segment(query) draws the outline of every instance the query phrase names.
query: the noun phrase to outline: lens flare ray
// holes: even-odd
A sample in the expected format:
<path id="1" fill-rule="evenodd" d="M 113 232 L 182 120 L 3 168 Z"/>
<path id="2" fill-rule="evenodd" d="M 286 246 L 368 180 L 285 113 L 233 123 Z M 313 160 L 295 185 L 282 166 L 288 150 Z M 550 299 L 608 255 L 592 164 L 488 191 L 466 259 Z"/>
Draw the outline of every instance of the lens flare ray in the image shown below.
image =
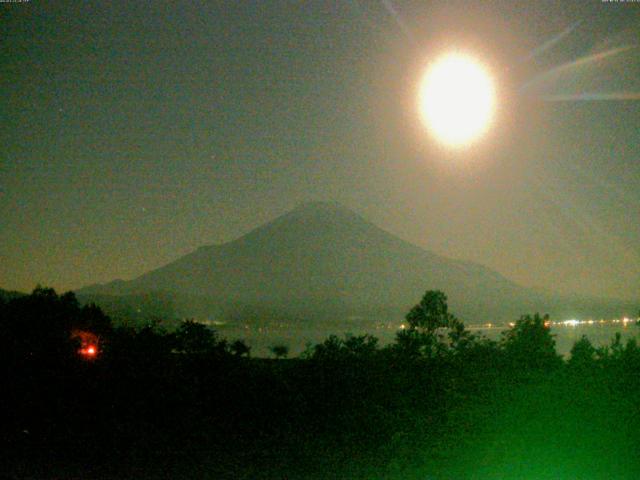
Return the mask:
<path id="1" fill-rule="evenodd" d="M 406 36 L 415 44 L 416 42 L 415 37 L 409 28 L 403 20 L 395 8 L 390 0 L 381 0 L 382 4 L 391 16 L 393 17 L 397 24 Z"/>
<path id="2" fill-rule="evenodd" d="M 557 44 L 563 39 L 571 33 L 580 25 L 581 21 L 579 19 L 561 32 L 534 49 L 531 53 L 522 59 L 522 61 L 529 61 L 541 55 L 552 48 Z"/>
<path id="3" fill-rule="evenodd" d="M 621 101 L 640 100 L 640 92 L 613 92 L 611 93 L 590 93 L 568 94 L 557 94 L 543 95 L 541 98 L 546 101 L 551 102 L 567 102 L 590 101 Z"/>
<path id="4" fill-rule="evenodd" d="M 610 49 L 605 51 L 590 55 L 562 64 L 535 76 L 530 80 L 523 84 L 520 89 L 523 93 L 528 91 L 541 84 L 556 78 L 561 75 L 572 71 L 578 68 L 597 63 L 608 58 L 629 50 L 636 47 L 627 45 Z"/>

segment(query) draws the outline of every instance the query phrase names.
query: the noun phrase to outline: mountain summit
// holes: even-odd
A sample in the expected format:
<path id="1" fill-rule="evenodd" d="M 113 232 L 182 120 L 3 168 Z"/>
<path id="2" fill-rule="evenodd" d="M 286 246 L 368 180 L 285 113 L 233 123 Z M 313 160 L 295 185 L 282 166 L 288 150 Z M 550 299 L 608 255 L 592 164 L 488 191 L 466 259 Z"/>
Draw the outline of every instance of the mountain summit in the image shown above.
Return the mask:
<path id="1" fill-rule="evenodd" d="M 203 247 L 162 267 L 144 274 L 130 281 L 119 281 L 80 289 L 79 294 L 126 295 L 159 292 L 211 298 L 218 305 L 229 308 L 245 305 L 292 312 L 304 317 L 335 316 L 337 312 L 348 312 L 362 316 L 373 315 L 377 312 L 393 312 L 397 319 L 429 289 L 443 290 L 448 296 L 452 311 L 468 321 L 511 321 L 522 313 L 536 310 L 547 311 L 550 296 L 517 285 L 496 272 L 476 263 L 454 260 L 433 253 L 403 240 L 369 222 L 356 213 L 336 203 L 310 201 L 228 243 Z"/>

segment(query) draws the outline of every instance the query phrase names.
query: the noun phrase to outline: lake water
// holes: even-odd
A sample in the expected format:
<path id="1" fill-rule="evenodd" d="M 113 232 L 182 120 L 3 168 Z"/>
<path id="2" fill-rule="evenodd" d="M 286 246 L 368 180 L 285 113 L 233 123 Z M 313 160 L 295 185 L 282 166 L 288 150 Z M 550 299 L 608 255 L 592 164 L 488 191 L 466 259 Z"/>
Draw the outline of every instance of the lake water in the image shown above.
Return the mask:
<path id="1" fill-rule="evenodd" d="M 359 335 L 367 333 L 377 337 L 382 346 L 394 341 L 395 335 L 400 326 L 396 324 L 381 324 L 374 327 L 366 327 L 357 323 L 347 321 L 344 325 L 337 324 L 332 327 L 311 328 L 297 324 L 283 323 L 256 325 L 227 324 L 214 326 L 221 336 L 230 340 L 242 338 L 251 346 L 253 356 L 263 357 L 270 356 L 269 347 L 276 344 L 289 346 L 290 356 L 296 356 L 303 352 L 307 344 L 316 344 L 322 342 L 331 334 L 342 336 L 348 333 Z M 551 333 L 555 336 L 557 352 L 567 356 L 575 342 L 585 335 L 596 347 L 610 344 L 616 333 L 620 333 L 623 341 L 640 335 L 640 327 L 633 321 L 609 320 L 607 321 L 581 322 L 572 321 L 551 325 Z M 498 340 L 502 332 L 509 327 L 488 326 L 469 326 L 468 329 L 474 333 L 480 333 L 493 340 Z"/>

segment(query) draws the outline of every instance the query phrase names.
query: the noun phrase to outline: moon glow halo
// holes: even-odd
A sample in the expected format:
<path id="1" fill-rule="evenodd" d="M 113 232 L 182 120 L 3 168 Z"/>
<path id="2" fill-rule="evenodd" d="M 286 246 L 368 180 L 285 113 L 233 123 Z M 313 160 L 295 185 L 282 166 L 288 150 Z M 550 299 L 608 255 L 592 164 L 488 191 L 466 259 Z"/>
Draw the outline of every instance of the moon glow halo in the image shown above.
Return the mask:
<path id="1" fill-rule="evenodd" d="M 468 145 L 484 134 L 491 124 L 494 116 L 496 99 L 494 83 L 488 72 L 478 61 L 467 55 L 458 53 L 452 53 L 439 58 L 429 66 L 420 86 L 419 97 L 419 105 L 421 118 L 432 135 L 445 146 L 457 148 Z"/>

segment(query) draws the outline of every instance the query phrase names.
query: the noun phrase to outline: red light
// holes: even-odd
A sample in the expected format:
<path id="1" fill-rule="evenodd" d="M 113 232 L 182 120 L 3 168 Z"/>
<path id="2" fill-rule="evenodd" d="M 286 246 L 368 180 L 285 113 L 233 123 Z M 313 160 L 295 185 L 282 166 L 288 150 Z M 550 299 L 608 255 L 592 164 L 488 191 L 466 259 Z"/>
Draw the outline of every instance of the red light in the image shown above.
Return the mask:
<path id="1" fill-rule="evenodd" d="M 95 334 L 89 331 L 77 330 L 72 330 L 71 338 L 79 342 L 79 348 L 76 352 L 86 360 L 94 360 L 100 353 L 100 338 Z"/>
<path id="2" fill-rule="evenodd" d="M 97 347 L 93 345 L 88 345 L 88 346 L 79 350 L 79 354 L 87 358 L 92 358 L 96 356 L 97 354 Z"/>

